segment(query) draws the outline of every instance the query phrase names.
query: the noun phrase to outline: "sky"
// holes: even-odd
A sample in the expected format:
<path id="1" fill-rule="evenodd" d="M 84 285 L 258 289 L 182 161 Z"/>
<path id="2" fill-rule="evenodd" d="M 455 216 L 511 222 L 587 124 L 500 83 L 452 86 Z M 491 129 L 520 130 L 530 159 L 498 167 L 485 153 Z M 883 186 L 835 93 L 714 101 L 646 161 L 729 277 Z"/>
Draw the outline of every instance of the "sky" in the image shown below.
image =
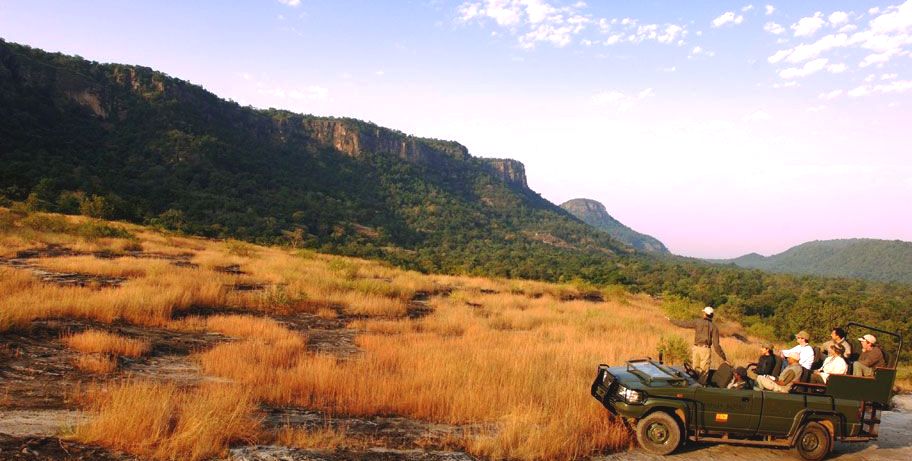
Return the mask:
<path id="1" fill-rule="evenodd" d="M 912 240 L 912 1 L 637 2 L 532 0 L 376 1 L 267 0 L 226 2 L 20 1 L 0 0 L 0 38 L 98 61 L 145 65 L 199 85 L 222 97 L 259 108 L 276 107 L 309 114 L 355 117 L 416 135 L 459 141 L 475 156 L 515 158 L 525 164 L 530 187 L 555 204 L 580 196 L 597 200 L 619 221 L 661 240 L 676 254 L 713 258 L 734 257 L 754 251 L 768 256 L 809 240 L 859 237 Z"/>

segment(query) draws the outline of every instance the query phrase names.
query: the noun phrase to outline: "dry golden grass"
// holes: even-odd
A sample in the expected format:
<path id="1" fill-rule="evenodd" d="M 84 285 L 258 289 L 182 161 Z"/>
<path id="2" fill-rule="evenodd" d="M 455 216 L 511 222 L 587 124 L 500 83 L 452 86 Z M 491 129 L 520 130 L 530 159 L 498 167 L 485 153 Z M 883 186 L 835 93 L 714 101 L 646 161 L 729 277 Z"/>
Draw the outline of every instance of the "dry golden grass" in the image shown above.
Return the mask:
<path id="1" fill-rule="evenodd" d="M 175 255 L 193 253 L 199 269 L 179 268 L 159 260 L 127 258 L 136 272 L 121 288 L 97 290 L 43 284 L 26 271 L 0 267 L 0 292 L 5 302 L 0 314 L 0 331 L 50 317 L 84 318 L 105 322 L 121 321 L 193 332 L 215 332 L 234 338 L 195 355 L 204 373 L 228 380 L 232 384 L 183 390 L 170 385 L 132 382 L 117 385 L 108 393 L 96 392 L 89 405 L 96 417 L 77 431 L 78 439 L 158 459 L 200 459 L 222 453 L 229 442 L 250 442 L 258 435 L 256 404 L 293 405 L 339 414 L 363 416 L 395 414 L 433 422 L 472 425 L 474 429 L 446 443 L 490 459 L 578 459 L 630 446 L 629 433 L 588 395 L 596 364 L 619 364 L 632 357 L 654 356 L 662 337 L 689 338 L 693 333 L 667 322 L 659 304 L 646 296 L 635 296 L 611 286 L 600 290 L 606 302 L 564 301 L 595 289 L 582 283 L 558 285 L 531 281 L 422 275 L 375 262 L 231 242 L 219 242 L 171 236 L 130 226 L 135 239 L 86 239 L 73 235 L 21 230 L 15 223 L 0 230 L 0 255 L 53 242 L 86 250 L 126 251 L 129 244 L 144 251 Z M 198 306 L 213 308 L 246 308 L 260 315 L 311 313 L 327 319 L 341 314 L 359 317 L 349 326 L 357 331 L 356 343 L 361 352 L 345 359 L 307 351 L 307 336 L 265 316 L 221 315 L 173 320 L 173 314 Z M 353 444 L 343 429 L 307 430 L 288 429 L 277 436 L 286 444 L 330 449 Z M 87 273 L 127 271 L 128 267 L 82 258 L 49 258 L 47 264 Z M 724 337 L 723 346 L 732 362 L 744 364 L 755 360 L 758 345 Z M 408 302 L 419 292 L 441 293 L 427 300 L 434 312 L 415 321 L 405 317 Z M 237 282 L 267 284 L 268 290 L 235 293 L 229 287 Z M 246 275 L 217 273 L 216 267 L 237 264 Z"/>
<path id="2" fill-rule="evenodd" d="M 63 338 L 63 342 L 70 348 L 86 353 L 112 354 L 115 355 L 136 358 L 146 354 L 151 350 L 151 343 L 147 340 L 133 339 L 115 334 L 97 330 L 88 330 L 81 333 L 67 336 Z"/>
<path id="3" fill-rule="evenodd" d="M 353 449 L 361 449 L 366 448 L 369 444 L 364 441 L 355 438 L 347 432 L 345 428 L 336 428 L 326 425 L 324 427 L 311 429 L 296 427 L 283 427 L 275 436 L 274 443 L 284 446 L 307 449 L 324 450 Z"/>
<path id="4" fill-rule="evenodd" d="M 96 389 L 88 407 L 93 415 L 89 422 L 76 428 L 74 438 L 85 443 L 92 443 L 159 460 L 200 460 L 224 454 L 230 443 L 253 443 L 260 434 L 260 420 L 255 404 L 248 392 L 235 386 L 209 385 L 197 389 L 183 390 L 171 383 L 153 383 L 139 381 L 119 384 L 106 391 Z"/>
<path id="5" fill-rule="evenodd" d="M 92 354 L 90 355 L 80 355 L 74 359 L 74 365 L 79 369 L 87 373 L 102 374 L 109 374 L 113 372 L 117 369 L 117 360 L 115 356 L 107 355 Z"/>
<path id="6" fill-rule="evenodd" d="M 151 265 L 160 265 L 168 264 L 161 261 L 148 261 L 138 265 L 136 260 L 131 258 L 107 259 L 100 259 L 93 256 L 70 256 L 72 257 L 41 258 L 36 261 L 36 265 L 49 270 L 68 273 L 77 273 L 101 276 L 131 278 L 142 277 L 146 275 L 145 267 Z M 165 268 L 159 268 L 160 272 Z"/>

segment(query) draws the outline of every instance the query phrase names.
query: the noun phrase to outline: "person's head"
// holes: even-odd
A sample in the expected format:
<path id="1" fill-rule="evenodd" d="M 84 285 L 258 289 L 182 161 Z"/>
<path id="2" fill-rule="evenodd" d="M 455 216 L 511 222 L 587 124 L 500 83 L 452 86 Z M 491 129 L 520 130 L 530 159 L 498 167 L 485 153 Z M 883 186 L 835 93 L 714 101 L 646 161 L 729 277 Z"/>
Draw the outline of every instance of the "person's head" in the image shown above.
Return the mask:
<path id="1" fill-rule="evenodd" d="M 806 345 L 810 342 L 810 337 L 808 332 L 804 330 L 798 332 L 795 336 L 798 343 L 798 344 L 802 345 Z"/>
<path id="2" fill-rule="evenodd" d="M 703 315 L 704 318 L 708 319 L 712 319 L 714 315 L 714 310 L 711 306 L 707 306 L 702 309 Z"/>
<path id="3" fill-rule="evenodd" d="M 831 334 L 831 338 L 834 342 L 838 342 L 844 340 L 846 336 L 846 334 L 845 330 L 840 327 L 837 327 L 832 329 Z"/>
<path id="4" fill-rule="evenodd" d="M 835 357 L 844 355 L 845 349 L 841 344 L 834 344 L 829 347 L 829 355 Z"/>
<path id="5" fill-rule="evenodd" d="M 799 362 L 799 354 L 795 352 L 790 352 L 786 354 L 786 358 L 788 362 L 789 365 L 793 365 Z"/>
<path id="6" fill-rule="evenodd" d="M 861 344 L 863 351 L 867 351 L 873 348 L 877 341 L 876 336 L 869 334 L 867 334 L 862 337 L 858 339 Z"/>
<path id="7" fill-rule="evenodd" d="M 747 372 L 745 368 L 743 367 L 736 367 L 734 371 L 734 378 L 735 382 L 741 382 L 746 380 L 747 378 Z"/>
<path id="8" fill-rule="evenodd" d="M 774 350 L 772 345 L 770 344 L 764 344 L 760 346 L 761 355 L 772 355 L 774 354 Z"/>

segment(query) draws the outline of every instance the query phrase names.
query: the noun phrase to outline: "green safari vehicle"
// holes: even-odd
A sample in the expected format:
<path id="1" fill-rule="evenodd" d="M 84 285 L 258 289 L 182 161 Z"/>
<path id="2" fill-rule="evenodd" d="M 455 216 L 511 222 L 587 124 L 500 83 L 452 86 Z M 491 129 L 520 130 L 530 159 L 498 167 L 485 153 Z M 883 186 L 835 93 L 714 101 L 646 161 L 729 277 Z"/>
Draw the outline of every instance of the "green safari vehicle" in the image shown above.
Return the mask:
<path id="1" fill-rule="evenodd" d="M 869 442 L 877 439 L 881 412 L 889 407 L 897 371 L 896 366 L 902 346 L 902 335 L 852 322 L 845 329 L 863 329 L 889 336 L 894 346 L 891 351 L 884 350 L 888 367 L 876 369 L 873 377 L 858 377 L 846 375 L 830 375 L 826 385 L 808 383 L 806 374 L 786 393 L 767 391 L 728 389 L 700 383 L 689 366 L 674 367 L 649 359 L 632 360 L 621 366 L 599 365 L 596 377 L 591 387 L 591 393 L 609 412 L 618 417 L 635 433 L 638 443 L 644 450 L 661 455 L 671 454 L 685 441 L 793 448 L 804 460 L 815 461 L 823 459 L 832 451 L 835 442 Z"/>

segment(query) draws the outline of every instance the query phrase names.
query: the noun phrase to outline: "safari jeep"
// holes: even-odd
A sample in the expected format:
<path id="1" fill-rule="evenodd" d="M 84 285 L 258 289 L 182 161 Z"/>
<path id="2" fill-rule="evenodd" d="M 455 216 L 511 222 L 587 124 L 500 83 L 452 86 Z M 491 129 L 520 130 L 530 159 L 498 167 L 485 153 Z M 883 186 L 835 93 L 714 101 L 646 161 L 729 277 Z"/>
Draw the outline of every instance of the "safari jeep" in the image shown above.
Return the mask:
<path id="1" fill-rule="evenodd" d="M 591 388 L 591 394 L 613 414 L 620 417 L 635 433 L 639 446 L 650 452 L 663 455 L 671 454 L 685 441 L 722 443 L 792 448 L 805 460 L 814 461 L 821 460 L 829 454 L 836 442 L 867 442 L 877 439 L 881 412 L 890 404 L 902 340 L 900 335 L 851 322 L 846 329 L 857 335 L 861 329 L 879 332 L 878 339 L 888 335 L 895 345 L 892 351 L 884 350 L 889 367 L 876 369 L 874 377 L 857 377 L 845 375 L 831 375 L 826 385 L 797 382 L 789 393 L 729 389 L 700 384 L 689 367 L 672 367 L 650 359 L 630 360 L 623 366 L 600 365 Z"/>

